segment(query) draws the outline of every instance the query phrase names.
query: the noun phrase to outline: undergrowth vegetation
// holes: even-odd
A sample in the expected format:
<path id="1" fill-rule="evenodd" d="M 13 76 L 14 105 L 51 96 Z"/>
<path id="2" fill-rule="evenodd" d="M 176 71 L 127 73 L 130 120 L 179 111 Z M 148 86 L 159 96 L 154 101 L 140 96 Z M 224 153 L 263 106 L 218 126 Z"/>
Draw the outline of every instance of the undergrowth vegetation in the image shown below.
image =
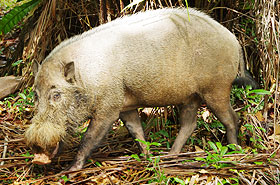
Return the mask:
<path id="1" fill-rule="evenodd" d="M 93 182 L 101 182 L 109 185 L 111 181 L 106 180 L 107 176 L 103 176 L 97 172 L 99 170 L 114 174 L 109 179 L 114 177 L 113 182 L 130 182 L 129 177 L 134 176 L 136 182 L 143 183 L 168 184 L 186 184 L 201 183 L 205 180 L 213 181 L 215 180 L 222 184 L 239 184 L 248 181 L 253 177 L 253 169 L 276 168 L 280 167 L 276 156 L 278 156 L 272 142 L 267 142 L 269 137 L 273 134 L 273 127 L 269 127 L 261 122 L 256 123 L 248 121 L 248 117 L 256 115 L 262 109 L 263 103 L 264 95 L 271 97 L 270 92 L 263 90 L 251 90 L 250 88 L 242 89 L 233 87 L 230 101 L 241 118 L 241 125 L 239 134 L 240 146 L 226 143 L 226 129 L 204 104 L 198 111 L 197 128 L 188 140 L 180 155 L 166 155 L 175 139 L 180 126 L 177 123 L 178 117 L 177 108 L 172 106 L 164 108 L 159 107 L 150 109 L 150 113 L 143 122 L 147 138 L 147 141 L 137 140 L 147 146 L 149 155 L 139 154 L 137 147 L 131 138 L 123 143 L 129 136 L 124 126 L 120 121 L 116 122 L 113 130 L 105 140 L 101 146 L 101 150 L 95 151 L 82 172 Z M 54 159 L 55 166 L 42 166 L 31 164 L 30 160 L 33 156 L 31 151 L 20 143 L 20 153 L 10 148 L 6 153 L 6 158 L 3 170 L 8 170 L 6 174 L 0 172 L 0 179 L 4 183 L 8 184 L 14 181 L 13 175 L 17 174 L 17 182 L 31 183 L 41 181 L 48 182 L 63 181 L 64 183 L 69 182 L 84 181 L 79 177 L 73 180 L 68 179 L 66 175 L 54 175 L 63 169 L 71 161 L 76 148 L 59 157 Z M 30 119 L 34 105 L 33 100 L 34 95 L 31 88 L 27 88 L 22 93 L 14 94 L 0 102 L 0 118 L 6 122 L 24 120 Z M 11 140 L 16 140 L 22 137 L 24 128 L 14 131 L 10 130 L 11 134 L 7 134 L 8 125 L 3 124 L 1 130 L 1 140 L 5 141 L 5 135 Z M 280 180 L 277 176 L 277 171 L 272 170 L 268 170 L 262 179 L 259 173 L 259 179 L 268 184 L 272 182 L 280 183 Z M 81 126 L 80 131 L 77 135 L 79 140 L 86 130 L 88 122 Z M 17 167 L 16 161 L 22 161 L 21 167 Z M 116 165 L 122 169 L 122 174 L 116 169 Z M 144 109 L 138 109 L 141 115 Z M 273 98 L 269 98 L 271 102 L 273 104 Z M 256 116 L 256 120 L 263 119 Z M 104 152 L 107 157 L 101 156 Z M 213 174 L 217 174 L 214 178 Z"/>

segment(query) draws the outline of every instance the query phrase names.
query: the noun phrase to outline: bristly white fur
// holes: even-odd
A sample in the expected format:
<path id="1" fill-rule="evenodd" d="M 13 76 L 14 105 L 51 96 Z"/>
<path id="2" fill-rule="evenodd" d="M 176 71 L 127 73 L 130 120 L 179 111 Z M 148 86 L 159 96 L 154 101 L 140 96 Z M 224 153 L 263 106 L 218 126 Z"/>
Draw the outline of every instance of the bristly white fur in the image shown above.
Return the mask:
<path id="1" fill-rule="evenodd" d="M 176 8 L 172 9 L 168 8 L 163 8 L 165 9 L 149 10 L 148 10 L 144 12 L 139 12 L 135 14 L 129 15 L 127 15 L 123 17 L 118 18 L 115 20 L 99 26 L 90 30 L 79 35 L 74 36 L 69 39 L 65 40 L 62 42 L 56 47 L 53 50 L 46 58 L 46 60 L 57 52 L 64 47 L 76 41 L 87 37 L 91 35 L 101 31 L 109 28 L 113 28 L 115 26 L 119 26 L 127 24 L 129 24 L 129 22 L 146 21 L 149 19 L 160 17 L 163 15 L 168 15 L 166 16 L 177 14 L 179 15 L 183 13 L 186 16 L 190 15 L 190 21 L 192 16 L 197 16 L 206 19 L 213 19 L 206 14 L 193 8 L 183 9 L 185 8 Z"/>

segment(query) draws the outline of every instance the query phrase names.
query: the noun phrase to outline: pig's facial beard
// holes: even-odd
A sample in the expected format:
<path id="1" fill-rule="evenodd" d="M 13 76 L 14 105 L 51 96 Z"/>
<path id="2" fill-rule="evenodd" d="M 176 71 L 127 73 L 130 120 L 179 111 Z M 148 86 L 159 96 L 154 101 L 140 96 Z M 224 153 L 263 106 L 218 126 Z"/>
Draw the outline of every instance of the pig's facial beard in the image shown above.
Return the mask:
<path id="1" fill-rule="evenodd" d="M 70 148 L 74 146 L 72 145 L 76 145 L 74 141 L 77 141 L 78 126 L 80 126 L 82 122 L 88 119 L 88 116 L 81 120 L 83 121 L 79 120 L 79 124 L 77 123 L 70 123 L 73 118 L 73 115 L 71 120 L 65 121 L 62 122 L 66 123 L 65 122 L 68 124 L 60 124 L 57 123 L 55 124 L 47 122 L 43 122 L 41 123 L 36 121 L 37 117 L 34 117 L 32 121 L 33 122 L 30 126 L 26 131 L 25 134 L 25 138 L 27 145 L 31 147 L 35 153 L 44 153 L 49 156 L 52 157 L 57 153 L 57 149 L 60 148 L 59 146 L 63 145 L 63 148 Z M 56 117 L 59 119 L 59 116 Z"/>
<path id="2" fill-rule="evenodd" d="M 84 121 L 91 117 L 93 109 L 93 102 L 90 102 L 91 98 L 80 89 L 74 88 L 70 89 L 66 89 L 66 92 L 64 92 L 64 99 L 56 106 L 51 105 L 49 104 L 45 112 L 35 115 L 29 128 L 26 130 L 25 137 L 27 145 L 32 147 L 34 149 L 35 147 L 35 154 L 45 154 L 44 158 L 49 157 L 53 157 L 57 152 L 58 147 L 58 143 L 62 143 L 65 148 L 72 147 L 73 141 L 77 132 L 78 128 L 81 124 Z"/>
<path id="3" fill-rule="evenodd" d="M 27 145 L 34 149 L 34 152 L 39 153 L 37 152 L 44 153 L 48 153 L 49 155 L 53 153 L 54 148 L 56 148 L 57 144 L 58 143 L 65 138 L 67 134 L 66 131 L 66 124 L 54 124 L 47 121 L 40 122 L 39 120 L 43 120 L 41 116 L 36 115 L 32 120 L 32 123 L 25 133 L 25 137 Z M 61 119 L 58 115 L 57 119 Z M 45 115 L 51 115 L 46 113 Z"/>
<path id="4" fill-rule="evenodd" d="M 67 121 L 66 121 L 68 124 L 61 125 L 57 124 L 52 124 L 51 128 L 48 123 L 49 122 L 45 122 L 41 124 L 38 124 L 34 123 L 30 125 L 25 134 L 27 145 L 31 147 L 32 148 L 35 155 L 33 162 L 33 163 L 38 164 L 47 164 L 51 162 L 51 158 L 55 157 L 59 150 L 70 148 L 77 145 L 79 138 L 76 133 L 77 133 L 77 129 Z M 66 125 L 71 125 L 67 128 Z"/>

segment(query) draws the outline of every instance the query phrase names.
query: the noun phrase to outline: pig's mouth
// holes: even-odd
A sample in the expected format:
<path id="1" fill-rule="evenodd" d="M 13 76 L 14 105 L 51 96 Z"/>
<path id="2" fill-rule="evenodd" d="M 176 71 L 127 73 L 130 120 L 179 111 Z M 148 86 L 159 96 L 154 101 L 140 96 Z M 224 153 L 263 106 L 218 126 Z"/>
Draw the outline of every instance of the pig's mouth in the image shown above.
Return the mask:
<path id="1" fill-rule="evenodd" d="M 51 154 L 50 155 L 45 153 L 35 153 L 34 155 L 34 159 L 32 161 L 33 164 L 43 165 L 51 163 L 51 159 L 57 154 L 59 148 L 59 144 L 58 142 L 55 148 Z"/>

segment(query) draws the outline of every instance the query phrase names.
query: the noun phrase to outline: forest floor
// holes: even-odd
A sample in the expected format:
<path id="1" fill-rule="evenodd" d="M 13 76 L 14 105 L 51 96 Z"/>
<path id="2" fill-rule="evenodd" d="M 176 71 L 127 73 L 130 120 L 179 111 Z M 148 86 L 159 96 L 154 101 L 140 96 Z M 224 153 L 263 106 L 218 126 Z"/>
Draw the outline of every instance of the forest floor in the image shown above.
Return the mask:
<path id="1" fill-rule="evenodd" d="M 251 105 L 246 107 L 246 103 L 239 101 L 235 102 L 234 108 L 240 116 L 242 124 L 239 136 L 242 149 L 238 148 L 233 145 L 226 145 L 225 130 L 204 105 L 198 112 L 198 127 L 188 141 L 180 155 L 168 155 L 169 150 L 179 128 L 171 116 L 170 110 L 176 112 L 176 109 L 153 109 L 151 114 L 147 116 L 145 123 L 145 131 L 148 138 L 147 144 L 150 148 L 150 155 L 147 159 L 141 158 L 137 146 L 120 121 L 115 123 L 113 129 L 104 140 L 99 149 L 94 152 L 82 170 L 71 172 L 72 178 L 68 178 L 68 172 L 61 172 L 69 166 L 75 155 L 77 147 L 64 151 L 58 156 L 53 159 L 51 164 L 45 165 L 36 165 L 31 162 L 33 157 L 31 149 L 26 146 L 24 140 L 24 131 L 28 126 L 33 114 L 32 91 L 26 91 L 0 102 L 0 184 L 280 184 L 279 164 L 280 164 L 279 140 L 273 138 L 274 134 L 273 119 L 273 104 L 268 112 L 269 116 L 265 122 L 260 111 L 256 111 L 252 114 L 248 113 L 257 107 Z M 86 122 L 80 130 L 86 129 Z M 169 112 L 166 118 L 164 111 Z M 275 137 L 279 136 L 277 132 Z"/>

